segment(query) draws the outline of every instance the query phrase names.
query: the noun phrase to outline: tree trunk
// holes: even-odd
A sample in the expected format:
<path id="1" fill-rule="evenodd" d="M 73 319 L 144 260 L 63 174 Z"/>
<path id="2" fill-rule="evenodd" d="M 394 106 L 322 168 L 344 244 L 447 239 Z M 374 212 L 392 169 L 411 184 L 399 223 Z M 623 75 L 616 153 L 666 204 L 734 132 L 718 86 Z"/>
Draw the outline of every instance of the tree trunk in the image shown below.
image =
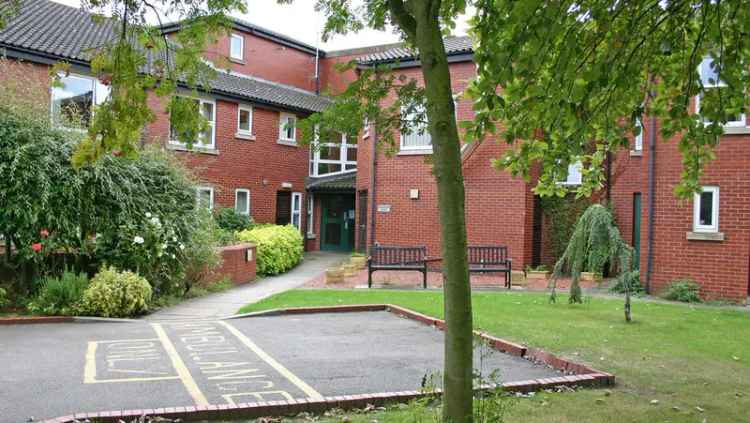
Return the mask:
<path id="1" fill-rule="evenodd" d="M 421 62 L 427 100 L 427 113 L 433 148 L 433 170 L 437 183 L 441 229 L 444 288 L 444 310 L 446 323 L 445 342 L 443 421 L 454 423 L 472 422 L 473 397 L 473 334 L 470 285 L 467 258 L 467 240 L 465 220 L 465 194 L 462 174 L 461 157 L 448 62 L 439 25 L 436 5 L 428 1 L 413 3 L 416 24 L 415 38 Z"/>

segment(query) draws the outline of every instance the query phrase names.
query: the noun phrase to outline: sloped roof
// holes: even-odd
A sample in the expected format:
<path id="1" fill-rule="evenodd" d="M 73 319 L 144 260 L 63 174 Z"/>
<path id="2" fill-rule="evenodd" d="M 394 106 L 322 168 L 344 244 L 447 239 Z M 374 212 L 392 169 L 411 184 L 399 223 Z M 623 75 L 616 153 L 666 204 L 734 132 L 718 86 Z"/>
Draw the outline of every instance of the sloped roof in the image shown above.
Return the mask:
<path id="1" fill-rule="evenodd" d="M 306 187 L 312 191 L 334 191 L 351 190 L 355 189 L 356 183 L 356 171 L 352 171 L 346 173 L 321 177 L 308 177 Z"/>
<path id="2" fill-rule="evenodd" d="M 50 56 L 56 60 L 66 60 L 87 63 L 93 56 L 94 50 L 115 39 L 117 21 L 110 19 L 103 19 L 94 23 L 91 13 L 47 0 L 24 0 L 20 12 L 11 19 L 7 27 L 0 31 L 0 47 L 19 49 L 31 55 Z M 210 83 L 212 90 L 223 94 L 273 106 L 307 112 L 317 112 L 323 110 L 331 101 L 327 98 L 302 89 L 258 78 L 219 71 L 216 78 Z"/>
<path id="3" fill-rule="evenodd" d="M 101 46 L 114 38 L 114 28 L 117 22 L 111 19 L 105 19 L 101 22 L 93 22 L 91 14 L 83 10 L 46 0 L 25 0 L 21 6 L 19 13 L 12 18 L 4 29 L 0 31 L 0 44 L 74 60 L 87 61 L 91 58 L 91 50 Z"/>
<path id="4" fill-rule="evenodd" d="M 416 59 L 416 53 L 402 44 L 383 51 L 375 52 L 364 56 L 359 59 L 359 63 L 368 64 L 385 63 L 398 61 Z M 446 52 L 449 56 L 473 52 L 473 45 L 471 39 L 467 36 L 459 36 L 457 37 L 446 37 L 444 40 Z"/>

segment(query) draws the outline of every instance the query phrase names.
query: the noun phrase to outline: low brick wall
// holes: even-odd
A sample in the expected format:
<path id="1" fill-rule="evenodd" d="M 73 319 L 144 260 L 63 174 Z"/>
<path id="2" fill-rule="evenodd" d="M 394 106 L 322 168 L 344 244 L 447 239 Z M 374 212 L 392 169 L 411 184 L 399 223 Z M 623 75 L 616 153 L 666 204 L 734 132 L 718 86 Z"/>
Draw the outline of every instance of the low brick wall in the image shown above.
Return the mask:
<path id="1" fill-rule="evenodd" d="M 210 276 L 207 279 L 212 282 L 216 282 L 226 277 L 234 284 L 241 284 L 249 282 L 255 279 L 256 275 L 256 262 L 257 256 L 256 245 L 248 243 L 233 245 L 220 248 L 223 261 L 222 265 L 212 271 Z"/>

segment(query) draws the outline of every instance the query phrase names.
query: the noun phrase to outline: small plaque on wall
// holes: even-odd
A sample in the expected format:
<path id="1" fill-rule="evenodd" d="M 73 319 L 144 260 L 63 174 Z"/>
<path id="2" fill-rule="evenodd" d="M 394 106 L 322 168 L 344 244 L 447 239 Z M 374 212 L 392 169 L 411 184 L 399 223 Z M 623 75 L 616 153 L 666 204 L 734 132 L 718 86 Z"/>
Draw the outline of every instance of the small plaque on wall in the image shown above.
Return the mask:
<path id="1" fill-rule="evenodd" d="M 247 248 L 246 253 L 246 262 L 252 262 L 253 260 L 253 249 L 251 248 Z"/>
<path id="2" fill-rule="evenodd" d="M 381 213 L 389 213 L 391 210 L 391 205 L 389 204 L 379 204 L 377 208 L 377 211 Z"/>

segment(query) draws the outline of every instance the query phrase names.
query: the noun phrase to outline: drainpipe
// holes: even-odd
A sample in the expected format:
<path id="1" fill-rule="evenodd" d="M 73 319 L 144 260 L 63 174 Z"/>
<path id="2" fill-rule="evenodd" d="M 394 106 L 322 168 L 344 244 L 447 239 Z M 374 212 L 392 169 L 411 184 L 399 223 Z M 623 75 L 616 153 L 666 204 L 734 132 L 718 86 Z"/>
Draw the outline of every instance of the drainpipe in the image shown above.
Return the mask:
<path id="1" fill-rule="evenodd" d="M 375 239 L 376 217 L 377 213 L 377 200 L 376 189 L 377 185 L 376 181 L 377 171 L 376 169 L 377 165 L 377 133 L 371 125 L 371 131 L 370 138 L 372 145 L 371 149 L 370 170 L 370 214 L 371 214 L 369 226 L 369 241 L 367 251 L 368 255 L 371 254 L 372 248 L 376 242 Z"/>
<path id="2" fill-rule="evenodd" d="M 656 134 L 657 126 L 655 117 L 651 117 L 649 124 L 649 150 L 648 173 L 648 211 L 647 234 L 647 264 L 645 282 L 645 289 L 646 293 L 651 293 L 651 282 L 653 270 L 653 255 L 654 233 L 655 191 L 655 177 L 656 155 Z M 649 91 L 649 99 L 653 99 L 655 92 Z"/>

